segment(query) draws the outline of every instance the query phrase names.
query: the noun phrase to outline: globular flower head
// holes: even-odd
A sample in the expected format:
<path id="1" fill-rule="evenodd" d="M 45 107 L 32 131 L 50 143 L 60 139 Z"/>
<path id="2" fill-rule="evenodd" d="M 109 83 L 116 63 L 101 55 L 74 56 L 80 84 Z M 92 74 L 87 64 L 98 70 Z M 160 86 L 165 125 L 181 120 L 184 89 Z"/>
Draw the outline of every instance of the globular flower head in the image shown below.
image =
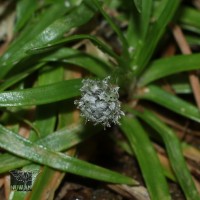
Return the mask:
<path id="1" fill-rule="evenodd" d="M 79 100 L 75 100 L 75 102 L 74 102 L 80 110 L 81 112 L 81 116 L 85 117 L 87 121 L 91 121 L 92 122 L 96 125 L 97 124 L 101 124 L 105 127 L 110 127 L 112 123 L 117 124 L 119 124 L 119 120 L 124 113 L 121 109 L 120 103 L 118 99 L 119 98 L 119 94 L 118 93 L 119 87 L 114 87 L 116 86 L 111 85 L 109 81 L 110 77 L 107 77 L 106 79 L 100 80 L 85 79 L 82 81 L 83 85 L 81 89 L 80 88 L 81 93 L 81 97 Z"/>

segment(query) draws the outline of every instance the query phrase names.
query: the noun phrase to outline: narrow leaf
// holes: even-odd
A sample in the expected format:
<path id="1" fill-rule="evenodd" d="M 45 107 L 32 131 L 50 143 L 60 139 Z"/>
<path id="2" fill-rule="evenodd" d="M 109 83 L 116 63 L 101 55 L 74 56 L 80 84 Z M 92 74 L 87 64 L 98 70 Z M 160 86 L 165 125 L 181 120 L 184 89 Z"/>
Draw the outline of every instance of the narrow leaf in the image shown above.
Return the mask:
<path id="1" fill-rule="evenodd" d="M 51 61 L 55 62 L 58 61 L 64 61 L 62 62 L 73 64 L 82 67 L 96 75 L 100 77 L 105 77 L 110 70 L 111 67 L 107 64 L 101 60 L 95 57 L 77 50 L 68 48 L 62 48 L 53 53 L 49 54 L 42 59 L 42 61 L 46 62 Z"/>
<path id="2" fill-rule="evenodd" d="M 186 164 L 185 160 L 183 156 L 181 146 L 179 140 L 174 132 L 162 122 L 161 122 L 159 118 L 155 116 L 152 112 L 146 110 L 141 113 L 134 113 L 137 115 L 147 123 L 160 134 L 166 147 L 171 164 L 172 167 L 180 184 L 183 191 L 184 191 L 185 195 L 188 200 L 200 200 L 200 196 L 198 193 Z"/>
<path id="3" fill-rule="evenodd" d="M 39 132 L 40 137 L 42 138 L 51 133 L 52 133 L 55 127 L 56 121 L 56 116 L 57 110 L 55 104 L 50 104 L 46 105 L 36 106 L 36 120 L 34 124 Z M 39 86 L 52 83 L 63 80 L 63 71 L 61 67 L 57 67 L 50 70 L 40 70 L 38 79 L 37 84 Z M 22 171 L 29 171 L 36 172 L 35 174 L 39 175 L 40 178 L 43 173 L 43 171 L 48 167 L 43 167 L 43 169 L 41 173 L 39 173 L 41 166 L 39 165 L 34 164 L 30 164 L 22 168 Z M 26 191 L 13 191 L 13 194 L 10 194 L 10 200 L 19 200 L 24 199 L 28 192 L 30 196 L 30 192 Z M 29 135 L 29 140 L 34 141 L 38 139 L 38 135 L 34 134 L 31 134 L 32 132 Z M 32 189 L 31 195 L 35 192 L 40 193 L 34 189 Z M 35 185 L 36 177 L 35 181 L 33 178 L 32 182 L 32 185 Z M 46 184 L 42 186 L 46 188 Z M 35 198 L 37 199 L 39 200 L 39 198 Z M 50 170 L 53 171 L 53 169 Z"/>
<path id="4" fill-rule="evenodd" d="M 15 27 L 15 30 L 16 32 L 20 30 L 27 22 L 33 14 L 37 7 L 37 1 L 35 0 L 28 1 L 26 0 L 19 0 L 17 3 L 17 11 L 16 15 L 17 19 Z"/>
<path id="5" fill-rule="evenodd" d="M 193 54 L 191 55 L 182 55 L 174 56 L 170 58 L 166 58 L 157 60 L 152 63 L 141 77 L 140 82 L 139 80 L 139 85 L 142 86 L 146 85 L 153 81 L 157 80 L 166 76 L 167 76 L 185 71 L 188 71 L 200 68 L 200 54 Z"/>
<path id="6" fill-rule="evenodd" d="M 134 3 L 139 13 L 140 12 L 141 14 L 142 8 L 142 4 L 143 0 L 134 0 Z"/>
<path id="7" fill-rule="evenodd" d="M 24 106 L 37 105 L 55 102 L 74 97 L 79 95 L 80 93 L 79 88 L 80 90 L 81 84 L 81 79 L 72 79 L 74 80 L 69 80 L 56 83 L 38 87 L 29 89 L 17 90 L 5 92 L 0 93 L 0 105 L 1 107 L 14 106 Z"/>
<path id="8" fill-rule="evenodd" d="M 77 159 L 57 152 L 52 151 L 40 145 L 35 144 L 16 134 L 12 132 L 0 125 L 0 147 L 16 155 L 41 164 L 46 165 L 55 169 L 87 177 L 98 180 L 110 182 L 114 183 L 131 184 L 137 183 L 132 179 L 128 177 L 124 176 L 112 171 L 103 168 Z"/>
<path id="9" fill-rule="evenodd" d="M 51 149 L 55 151 L 63 151 L 68 149 L 85 140 L 93 135 L 98 132 L 98 129 L 94 130 L 94 127 L 88 127 L 86 128 L 83 124 L 79 124 L 77 125 L 72 125 L 52 133 L 45 137 L 36 141 L 36 144 L 41 145 L 49 149 Z M 30 161 L 26 160 L 23 159 L 13 155 L 5 153 L 0 155 L 0 161 L 1 159 L 0 166 L 0 173 L 2 173 L 30 164 Z"/>
<path id="10" fill-rule="evenodd" d="M 14 44 L 3 56 L 0 60 L 0 78 L 3 78 L 15 65 L 17 63 L 29 55 L 25 52 L 29 49 L 38 47 L 44 45 L 46 45 L 63 37 L 64 33 L 70 30 L 71 28 L 80 26 L 87 22 L 94 14 L 95 10 L 83 3 L 75 8 L 65 16 L 61 17 L 62 15 L 71 9 L 71 7 L 67 9 L 64 4 L 55 4 L 52 8 L 54 12 L 51 12 L 50 8 L 44 17 L 40 21 L 37 25 L 38 30 L 35 26 L 27 33 L 29 35 L 25 37 L 27 38 L 23 38 L 16 42 Z M 35 30 L 37 30 L 37 34 L 33 34 Z M 86 2 L 87 0 L 83 1 Z M 58 16 L 61 18 L 56 17 Z"/>
<path id="11" fill-rule="evenodd" d="M 122 32 L 118 27 L 113 21 L 108 14 L 107 14 L 99 3 L 98 0 L 92 0 L 92 1 L 99 10 L 109 24 L 118 36 L 122 43 L 124 55 L 127 57 L 129 56 L 128 49 L 128 44 L 125 37 L 124 36 Z"/>
<path id="12" fill-rule="evenodd" d="M 196 107 L 189 103 L 181 99 L 176 96 L 169 93 L 164 90 L 163 90 L 156 86 L 152 85 L 151 85 L 138 92 L 141 94 L 136 95 L 136 97 L 142 99 L 146 99 L 152 101 L 165 107 L 179 114 L 195 121 L 200 122 L 200 112 Z"/>
<path id="13" fill-rule="evenodd" d="M 141 42 L 136 51 L 136 52 L 133 57 L 131 63 L 131 67 L 134 73 L 138 75 L 142 74 L 141 73 L 145 68 L 155 50 L 155 48 L 160 40 L 167 26 L 174 15 L 179 5 L 180 1 L 181 0 L 177 0 L 171 1 L 165 0 L 160 2 L 160 6 L 156 7 L 161 11 L 159 11 L 159 15 L 156 17 L 154 22 L 151 27 L 151 29 L 148 33 L 148 37 L 147 37 Z"/>
<path id="14" fill-rule="evenodd" d="M 61 46 L 70 42 L 72 42 L 78 40 L 84 39 L 88 39 L 92 42 L 100 49 L 105 53 L 109 54 L 111 56 L 117 60 L 119 60 L 119 56 L 117 56 L 109 46 L 98 39 L 94 36 L 85 34 L 81 34 L 79 35 L 75 35 L 67 37 L 63 39 L 61 39 L 55 42 L 49 43 L 48 45 L 38 46 L 39 47 L 29 49 L 26 53 L 29 55 L 34 54 L 39 54 L 41 53 L 50 51 Z"/>
<path id="15" fill-rule="evenodd" d="M 199 23 L 200 19 L 200 15 L 199 10 L 191 7 L 183 7 L 179 10 L 181 11 L 180 15 L 179 20 L 184 28 L 185 29 L 199 34 L 200 32 L 200 25 Z"/>
<path id="16" fill-rule="evenodd" d="M 146 37 L 150 24 L 150 20 L 152 12 L 152 6 L 153 8 L 152 3 L 153 3 L 152 0 L 144 1 L 146 0 L 141 0 L 142 5 L 141 18 L 140 22 L 141 26 L 142 39 L 144 39 Z"/>
<path id="17" fill-rule="evenodd" d="M 2 91 L 8 88 L 13 85 L 22 80 L 28 76 L 32 73 L 44 66 L 44 63 L 40 63 L 40 64 L 35 65 L 29 69 L 26 70 L 18 74 L 12 76 L 4 81 L 0 84 L 0 91 Z"/>
<path id="18" fill-rule="evenodd" d="M 161 200 L 159 199 L 167 200 L 171 199 L 170 196 L 167 183 L 160 163 L 158 159 L 157 155 L 146 133 L 143 129 L 139 122 L 136 118 L 134 119 L 126 117 L 123 117 L 121 127 L 123 131 L 127 137 L 140 165 L 141 171 L 142 169 L 142 174 L 145 180 L 150 196 L 152 200 Z"/>
<path id="19" fill-rule="evenodd" d="M 172 75 L 168 77 L 166 77 L 167 84 L 168 83 L 169 83 L 173 89 L 173 91 L 177 94 L 190 94 L 192 93 L 192 89 L 190 84 L 188 74 L 186 73 L 181 73 L 173 75 Z"/>

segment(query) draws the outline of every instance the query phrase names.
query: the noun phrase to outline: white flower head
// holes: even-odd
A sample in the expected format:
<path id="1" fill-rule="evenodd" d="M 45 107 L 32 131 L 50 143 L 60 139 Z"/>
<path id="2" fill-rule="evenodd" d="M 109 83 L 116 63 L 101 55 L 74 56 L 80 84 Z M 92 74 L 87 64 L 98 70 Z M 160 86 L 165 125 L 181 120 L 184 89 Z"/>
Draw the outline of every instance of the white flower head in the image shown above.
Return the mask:
<path id="1" fill-rule="evenodd" d="M 110 76 L 109 76 L 102 80 L 99 80 L 85 79 L 82 81 L 83 85 L 80 90 L 81 92 L 81 97 L 79 100 L 75 100 L 75 105 L 76 103 L 78 110 L 79 108 L 81 112 L 81 116 L 85 117 L 87 121 L 91 121 L 92 122 L 96 125 L 97 124 L 101 124 L 105 127 L 110 127 L 112 123 L 117 124 L 119 124 L 119 120 L 124 113 L 121 109 L 120 101 L 118 100 L 119 96 L 118 92 L 119 88 L 114 86 L 109 82 Z"/>

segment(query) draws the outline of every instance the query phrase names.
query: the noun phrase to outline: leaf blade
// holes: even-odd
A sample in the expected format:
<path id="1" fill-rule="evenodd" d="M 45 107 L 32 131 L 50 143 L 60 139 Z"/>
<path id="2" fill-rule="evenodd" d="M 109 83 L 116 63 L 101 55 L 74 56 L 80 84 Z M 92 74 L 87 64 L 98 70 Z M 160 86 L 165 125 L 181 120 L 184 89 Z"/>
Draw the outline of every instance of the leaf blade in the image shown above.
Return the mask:
<path id="1" fill-rule="evenodd" d="M 98 132 L 98 130 L 94 131 L 91 127 L 89 128 L 85 128 L 83 124 L 76 124 L 78 125 L 73 125 L 66 127 L 65 128 L 52 133 L 47 136 L 36 141 L 36 144 L 41 145 L 49 149 L 51 149 L 55 151 L 63 151 L 68 149 L 78 144 Z M 0 161 L 1 159 L 0 166 L 0 173 L 8 172 L 9 171 L 30 164 L 30 161 L 20 158 L 11 154 L 6 153 L 0 155 Z"/>
<path id="2" fill-rule="evenodd" d="M 196 188 L 195 187 L 194 183 L 191 176 L 182 153 L 181 146 L 179 140 L 174 132 L 162 122 L 161 122 L 159 118 L 155 116 L 152 112 L 145 110 L 141 113 L 137 112 L 134 113 L 137 115 L 159 133 L 163 140 L 165 144 L 171 164 L 174 171 L 180 184 L 182 189 L 188 200 L 199 200 L 200 198 L 200 197 Z"/>
<path id="3" fill-rule="evenodd" d="M 77 159 L 57 152 L 52 151 L 40 145 L 35 144 L 12 132 L 7 129 L 0 124 L 0 146 L 4 149 L 14 154 L 32 161 L 63 171 L 83 176 L 91 178 L 98 180 L 112 182 L 112 183 L 135 184 L 136 182 L 131 178 L 121 175 L 116 172 L 111 171 L 106 169 Z"/>
<path id="4" fill-rule="evenodd" d="M 145 72 L 141 77 L 140 82 L 139 80 L 139 85 L 142 86 L 146 85 L 154 81 L 164 77 L 167 76 L 178 73 L 191 70 L 198 69 L 200 68 L 200 54 L 193 54 L 189 55 L 182 55 L 174 56 L 170 58 L 158 59 L 160 60 L 153 61 Z"/>
<path id="5" fill-rule="evenodd" d="M 139 13 L 141 13 L 142 9 L 142 0 L 133 0 L 136 7 Z"/>
<path id="6" fill-rule="evenodd" d="M 80 91 L 79 90 L 82 84 L 81 83 L 81 79 L 75 79 L 71 80 L 63 81 L 56 83 L 47 85 L 29 89 L 8 91 L 0 93 L 0 105 L 1 107 L 14 106 L 23 106 L 38 105 L 55 102 L 74 97 L 80 95 Z M 54 91 L 54 93 L 51 92 Z"/>
<path id="7" fill-rule="evenodd" d="M 163 173 L 161 166 L 155 151 L 150 141 L 142 127 L 135 117 L 135 119 L 124 117 L 123 118 L 121 122 L 121 127 L 126 136 L 129 140 L 130 144 L 132 148 L 133 149 L 141 168 L 144 179 L 151 197 L 151 199 L 156 200 L 164 199 L 167 200 L 171 199 L 170 196 L 169 191 L 166 180 Z"/>
<path id="8" fill-rule="evenodd" d="M 73 64 L 82 67 L 87 70 L 98 76 L 103 78 L 104 77 L 107 75 L 111 68 L 107 63 L 105 63 L 101 60 L 95 57 L 77 50 L 68 48 L 62 48 L 48 55 L 43 58 L 42 59 L 43 62 L 49 62 L 47 61 L 55 62 L 59 60 L 65 63 Z"/>
<path id="9" fill-rule="evenodd" d="M 20 62 L 21 60 L 30 56 L 27 54 L 27 50 L 43 45 L 46 45 L 63 37 L 64 33 L 68 32 L 71 28 L 80 26 L 87 22 L 94 14 L 95 10 L 92 8 L 90 8 L 86 3 L 87 0 L 77 6 L 70 12 L 65 16 L 59 18 L 55 20 L 55 16 L 59 16 L 67 11 L 71 10 L 71 6 L 68 10 L 64 5 L 64 0 L 62 4 L 55 4 L 52 8 L 48 10 L 47 14 L 45 13 L 44 17 L 44 21 L 45 25 L 42 24 L 42 20 L 38 24 L 38 28 L 36 36 L 32 30 L 33 28 L 35 31 L 35 26 L 29 28 L 31 29 L 27 31 L 19 41 L 15 42 L 11 48 L 1 57 L 0 62 L 0 79 L 6 76 L 10 70 L 12 70 L 16 63 Z M 23 38 L 25 34 L 26 38 Z M 83 17 L 76 17 L 81 16 Z"/>
<path id="10" fill-rule="evenodd" d="M 143 99 L 149 100 L 156 103 L 161 105 L 181 115 L 193 120 L 197 122 L 200 122 L 200 112 L 196 107 L 189 103 L 169 93 L 154 85 L 150 85 L 144 89 L 143 90 L 140 94 L 136 95 L 136 97 Z"/>
<path id="11" fill-rule="evenodd" d="M 180 3 L 180 0 L 171 1 L 165 0 L 160 2 L 161 5 L 156 8 L 159 10 L 159 14 L 156 18 L 155 16 L 155 21 L 150 30 L 147 37 L 141 42 L 140 43 L 130 63 L 132 71 L 137 75 L 140 75 L 145 68 L 150 59 L 154 52 L 156 46 L 160 40 L 164 32 L 166 27 L 172 18 Z"/>
<path id="12" fill-rule="evenodd" d="M 16 7 L 17 12 L 16 17 L 17 17 L 17 21 L 15 26 L 15 30 L 16 32 L 20 30 L 30 18 L 31 16 L 34 12 L 37 6 L 37 1 L 35 0 L 29 1 L 23 0 L 21 0 L 17 2 L 17 9 Z"/>

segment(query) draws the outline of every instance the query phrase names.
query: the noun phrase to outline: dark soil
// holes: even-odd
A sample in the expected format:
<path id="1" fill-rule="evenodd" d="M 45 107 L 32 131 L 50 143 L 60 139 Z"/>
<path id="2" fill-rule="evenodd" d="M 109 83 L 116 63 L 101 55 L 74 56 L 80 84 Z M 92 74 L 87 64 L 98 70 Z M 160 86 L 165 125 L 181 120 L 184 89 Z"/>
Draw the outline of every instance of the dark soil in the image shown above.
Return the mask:
<path id="1" fill-rule="evenodd" d="M 109 137 L 109 133 L 103 133 L 99 134 L 80 146 L 79 151 L 79 156 L 85 158 L 85 155 L 87 155 L 87 159 L 91 162 L 102 166 L 116 171 L 125 175 L 132 177 L 138 181 L 141 185 L 145 186 L 138 164 L 135 158 L 129 155 L 119 148 Z M 118 194 L 110 189 L 106 183 L 101 182 L 88 179 L 72 175 L 67 175 L 67 178 L 63 180 L 63 183 L 57 191 L 57 196 L 55 200 L 124 200 L 135 199 L 134 197 L 130 198 Z M 177 183 L 169 181 L 169 186 L 171 195 L 173 200 L 185 200 L 184 196 Z M 118 131 L 115 137 L 124 138 Z"/>

